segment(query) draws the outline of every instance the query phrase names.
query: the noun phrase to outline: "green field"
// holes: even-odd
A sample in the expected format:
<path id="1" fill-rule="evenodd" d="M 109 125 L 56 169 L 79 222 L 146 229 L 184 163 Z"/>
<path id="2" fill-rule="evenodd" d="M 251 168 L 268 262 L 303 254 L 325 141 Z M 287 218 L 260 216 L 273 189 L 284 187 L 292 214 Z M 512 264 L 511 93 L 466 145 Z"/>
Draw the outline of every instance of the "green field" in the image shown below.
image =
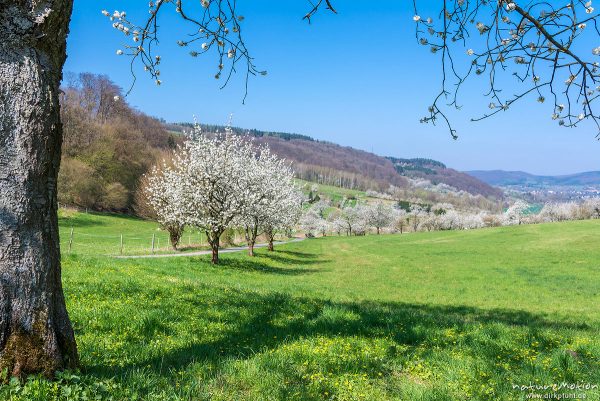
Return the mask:
<path id="1" fill-rule="evenodd" d="M 273 254 L 261 249 L 253 259 L 243 254 L 223 254 L 221 266 L 210 266 L 208 257 L 194 257 L 118 260 L 92 249 L 63 256 L 63 278 L 68 307 L 74 325 L 83 371 L 63 374 L 56 383 L 34 378 L 23 384 L 16 381 L 0 388 L 0 398 L 11 400 L 85 399 L 142 400 L 524 400 L 529 392 L 513 389 L 513 385 L 568 383 L 600 385 L 600 220 L 451 232 L 311 239 L 279 247 Z M 126 228 L 143 232 L 150 223 L 126 218 L 94 216 L 85 229 L 110 235 Z M 557 391 L 561 393 L 584 393 L 587 399 L 600 399 L 600 389 Z M 62 244 L 70 226 L 62 216 Z M 70 215 L 73 225 L 82 216 Z"/>
<path id="2" fill-rule="evenodd" d="M 61 248 L 64 255 L 95 255 L 99 256 L 138 255 L 151 254 L 153 248 L 155 254 L 168 254 L 173 253 L 168 233 L 160 228 L 156 222 L 141 219 L 136 217 L 96 213 L 82 213 L 71 210 L 61 209 L 59 213 L 60 238 Z M 186 229 L 180 241 L 179 251 L 186 252 L 209 249 L 205 234 L 198 231 Z M 234 237 L 236 246 L 246 243 L 242 236 L 240 232 Z M 154 248 L 151 246 L 154 238 Z"/>

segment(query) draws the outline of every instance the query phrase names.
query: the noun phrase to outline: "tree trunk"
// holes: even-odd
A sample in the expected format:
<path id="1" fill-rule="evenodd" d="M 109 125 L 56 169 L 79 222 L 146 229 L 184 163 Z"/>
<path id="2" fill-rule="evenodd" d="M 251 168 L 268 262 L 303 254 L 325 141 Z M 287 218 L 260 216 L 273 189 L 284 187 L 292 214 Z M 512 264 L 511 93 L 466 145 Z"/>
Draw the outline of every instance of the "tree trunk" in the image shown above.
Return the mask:
<path id="1" fill-rule="evenodd" d="M 270 227 L 269 227 L 265 229 L 265 234 L 267 238 L 268 242 L 268 248 L 267 246 L 268 251 L 272 251 L 274 250 L 274 246 L 273 241 L 274 243 L 275 230 Z"/>
<path id="2" fill-rule="evenodd" d="M 177 250 L 177 247 L 181 239 L 181 237 L 183 233 L 183 227 L 179 225 L 171 225 L 166 228 L 168 229 L 170 242 L 173 249 L 173 250 Z"/>
<path id="3" fill-rule="evenodd" d="M 213 233 L 206 231 L 207 239 L 211 247 L 212 255 L 211 259 L 211 263 L 215 265 L 219 263 L 219 255 L 220 237 L 222 233 L 222 232 L 217 233 Z"/>
<path id="4" fill-rule="evenodd" d="M 257 222 L 255 225 L 251 226 L 246 226 L 244 230 L 245 238 L 248 245 L 248 255 L 252 257 L 255 256 L 254 249 L 254 248 L 258 234 L 258 227 Z"/>
<path id="5" fill-rule="evenodd" d="M 78 355 L 73 331 L 67 312 L 62 288 L 57 213 L 57 178 L 61 153 L 62 127 L 60 120 L 59 91 L 63 65 L 66 58 L 66 38 L 73 1 L 26 1 L 0 0 L 0 370 L 6 369 L 10 375 L 19 376 L 36 373 L 52 376 L 55 371 L 78 366 Z"/>

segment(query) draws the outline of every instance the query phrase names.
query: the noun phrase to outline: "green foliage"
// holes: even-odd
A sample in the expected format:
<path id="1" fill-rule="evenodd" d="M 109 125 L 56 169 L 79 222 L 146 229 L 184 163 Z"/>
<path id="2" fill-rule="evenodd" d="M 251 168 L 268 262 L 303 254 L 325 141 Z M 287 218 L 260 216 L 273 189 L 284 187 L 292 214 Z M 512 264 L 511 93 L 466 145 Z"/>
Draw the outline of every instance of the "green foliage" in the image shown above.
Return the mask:
<path id="1" fill-rule="evenodd" d="M 389 400 L 522 400 L 526 394 L 512 389 L 512 384 L 578 382 L 600 384 L 600 308 L 597 234 L 600 221 L 573 222 L 476 230 L 355 237 L 329 237 L 280 246 L 274 253 L 260 250 L 254 259 L 241 254 L 223 254 L 221 266 L 210 266 L 209 257 L 121 260 L 82 254 L 63 257 L 64 288 L 81 355 L 83 372 L 68 372 L 55 383 L 39 378 L 0 386 L 0 398 L 13 401 L 100 399 L 127 400 Z M 120 223 L 140 226 L 141 221 L 98 216 L 87 224 L 104 224 L 104 229 Z M 586 391 L 587 399 L 598 399 L 599 390 Z"/>
<path id="2" fill-rule="evenodd" d="M 436 169 L 445 169 L 446 167 L 443 163 L 431 159 L 421 158 L 407 159 L 391 157 L 386 158 L 393 163 L 396 170 L 400 175 L 411 175 L 407 173 L 414 172 L 419 172 L 423 173 L 427 175 L 436 175 L 437 173 Z"/>
<path id="3" fill-rule="evenodd" d="M 88 74 L 81 74 L 69 81 L 63 89 L 65 93 L 61 98 L 61 116 L 64 127 L 64 138 L 62 164 L 59 175 L 58 191 L 59 203 L 98 210 L 117 211 L 132 211 L 134 196 L 140 178 L 153 164 L 181 140 L 166 131 L 161 122 L 131 109 L 122 99 L 121 90 L 105 77 Z"/>
<path id="4" fill-rule="evenodd" d="M 172 253 L 168 232 L 160 228 L 158 223 L 130 216 L 118 214 L 102 214 L 93 212 L 85 213 L 64 209 L 59 209 L 59 222 L 60 244 L 63 254 L 67 254 L 69 250 L 70 234 L 73 228 L 73 239 L 71 247 L 71 255 L 119 255 L 121 248 L 121 235 L 123 235 L 123 255 L 147 254 L 152 250 L 152 237 L 155 237 L 155 253 Z M 186 229 L 180 241 L 179 251 L 184 252 L 209 249 L 205 234 L 192 229 Z"/>

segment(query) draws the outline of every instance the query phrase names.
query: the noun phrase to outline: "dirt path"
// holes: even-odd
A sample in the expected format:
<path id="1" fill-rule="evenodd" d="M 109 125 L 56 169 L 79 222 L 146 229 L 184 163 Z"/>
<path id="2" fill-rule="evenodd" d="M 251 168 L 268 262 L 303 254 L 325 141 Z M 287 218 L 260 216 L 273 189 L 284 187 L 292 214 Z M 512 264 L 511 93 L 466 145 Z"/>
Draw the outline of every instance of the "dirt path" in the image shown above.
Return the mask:
<path id="1" fill-rule="evenodd" d="M 192 256 L 211 255 L 210 249 L 205 251 L 187 252 L 176 253 L 170 254 L 155 254 L 143 255 L 121 256 L 115 256 L 115 258 L 124 259 L 151 258 L 174 257 L 183 257 Z M 241 246 L 239 247 L 224 248 L 219 250 L 219 254 L 224 253 L 230 253 L 243 251 L 249 248 L 246 246 Z M 306 238 L 296 238 L 289 241 L 278 241 L 274 242 L 274 245 L 279 245 L 286 244 L 303 241 Z M 267 246 L 269 244 L 256 244 L 254 248 L 262 248 Z"/>

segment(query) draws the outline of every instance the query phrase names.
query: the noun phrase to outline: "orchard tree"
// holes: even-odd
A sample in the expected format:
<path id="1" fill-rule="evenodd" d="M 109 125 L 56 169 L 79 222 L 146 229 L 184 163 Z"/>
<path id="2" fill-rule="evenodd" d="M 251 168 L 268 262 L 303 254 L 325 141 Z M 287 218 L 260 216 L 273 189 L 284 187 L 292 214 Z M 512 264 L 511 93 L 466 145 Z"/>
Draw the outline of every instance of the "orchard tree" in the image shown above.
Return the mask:
<path id="1" fill-rule="evenodd" d="M 423 219 L 427 216 L 427 212 L 422 206 L 418 205 L 411 205 L 410 210 L 408 214 L 408 220 L 414 232 L 418 231 L 420 225 Z"/>
<path id="2" fill-rule="evenodd" d="M 280 232 L 287 233 L 289 237 L 298 223 L 302 214 L 302 208 L 303 194 L 296 187 L 293 183 L 293 175 L 286 173 L 281 173 L 281 179 L 279 187 L 279 192 L 273 197 L 274 201 L 269 203 L 268 208 L 269 212 L 264 222 L 264 232 L 268 242 L 268 250 L 273 252 L 275 235 Z"/>
<path id="3" fill-rule="evenodd" d="M 162 168 L 154 167 L 149 174 L 145 175 L 142 179 L 144 186 L 142 190 L 160 226 L 168 232 L 172 248 L 176 251 L 184 230 L 185 225 L 181 213 L 179 213 L 178 194 L 170 181 L 169 166 L 164 161 Z"/>
<path id="4" fill-rule="evenodd" d="M 408 224 L 408 213 L 403 209 L 397 209 L 395 212 L 394 220 L 394 224 L 395 228 L 399 230 L 401 235 L 402 234 L 403 234 L 404 227 Z"/>
<path id="5" fill-rule="evenodd" d="M 380 230 L 391 225 L 394 218 L 394 209 L 389 205 L 382 202 L 378 202 L 367 206 L 365 211 L 366 217 L 366 224 L 375 228 L 377 234 L 380 234 Z"/>
<path id="6" fill-rule="evenodd" d="M 520 225 L 526 212 L 529 207 L 527 203 L 521 200 L 517 200 L 504 212 L 503 217 L 503 225 Z"/>
<path id="7" fill-rule="evenodd" d="M 62 136 L 59 107 L 59 89 L 66 52 L 66 39 L 73 0 L 0 0 L 0 151 L 0 304 L 0 369 L 17 376 L 40 371 L 50 375 L 58 369 L 74 367 L 78 364 L 77 348 L 65 305 L 61 282 L 56 192 Z M 442 102 L 459 108 L 458 90 L 470 76 L 485 76 L 489 83 L 490 112 L 480 118 L 485 118 L 512 107 L 514 103 L 532 95 L 542 102 L 549 98 L 549 116 L 563 126 L 575 126 L 584 120 L 599 121 L 593 108 L 597 97 L 599 48 L 585 44 L 598 41 L 597 14 L 590 2 L 570 0 L 563 3 L 472 0 L 442 1 L 433 17 L 421 16 L 415 0 L 413 0 L 417 40 L 441 58 L 442 86 L 423 122 L 446 121 L 452 135 L 456 136 L 441 108 Z M 163 81 L 160 71 L 161 55 L 156 53 L 159 37 L 158 17 L 170 8 L 191 31 L 178 42 L 193 58 L 209 52 L 215 59 L 215 78 L 227 83 L 235 71 L 241 71 L 248 78 L 253 75 L 266 75 L 266 71 L 258 70 L 242 35 L 243 16 L 236 11 L 237 2 L 206 0 L 195 2 L 180 0 L 151 0 L 148 19 L 138 24 L 128 20 L 125 11 L 103 12 L 129 42 L 116 53 L 131 56 L 132 72 L 138 63 L 159 86 Z M 335 13 L 333 0 L 319 0 L 309 4 L 305 19 L 311 22 L 322 7 Z M 213 239 L 225 222 L 190 216 L 190 220 L 218 230 L 211 233 L 213 250 L 218 248 L 218 239 Z M 517 80 L 517 91 L 500 91 L 498 76 L 512 73 Z M 234 199 L 227 199 L 224 204 L 235 204 Z M 457 50 L 470 58 L 458 57 Z M 219 260 L 216 251 L 212 261 Z"/>
<path id="8" fill-rule="evenodd" d="M 310 238 L 315 237 L 318 233 L 325 237 L 329 230 L 330 226 L 328 221 L 322 217 L 318 209 L 314 208 L 310 208 L 305 211 L 302 215 L 300 219 L 300 228 L 304 231 L 306 236 Z"/>
<path id="9" fill-rule="evenodd" d="M 366 219 L 364 206 L 360 205 L 353 206 L 355 207 L 348 206 L 342 209 L 340 219 L 345 223 L 347 235 L 352 235 L 357 227 L 357 226 L 361 227 L 361 228 L 365 226 L 364 220 Z"/>
<path id="10" fill-rule="evenodd" d="M 221 235 L 232 226 L 234 220 L 245 213 L 254 198 L 249 186 L 252 181 L 255 154 L 251 143 L 236 135 L 228 135 L 209 138 L 201 133 L 199 126 L 195 126 L 193 135 L 193 139 L 186 142 L 174 156 L 172 168 L 165 167 L 163 173 L 176 201 L 168 211 L 174 213 L 169 218 L 191 227 L 195 227 L 205 232 L 212 251 L 212 264 L 219 264 L 218 254 Z"/>
<path id="11" fill-rule="evenodd" d="M 243 227 L 248 247 L 249 256 L 254 256 L 254 248 L 258 235 L 265 233 L 269 243 L 269 250 L 273 250 L 274 237 L 277 230 L 294 224 L 297 220 L 298 213 L 295 209 L 300 209 L 301 201 L 296 194 L 298 192 L 293 181 L 293 172 L 287 163 L 270 152 L 269 147 L 262 147 L 258 150 L 259 154 L 255 160 L 248 163 L 247 190 L 248 197 L 246 206 L 243 213 L 237 218 L 237 225 Z"/>
<path id="12" fill-rule="evenodd" d="M 588 211 L 588 212 L 592 218 L 600 218 L 600 198 L 590 198 L 585 201 L 583 205 Z"/>

